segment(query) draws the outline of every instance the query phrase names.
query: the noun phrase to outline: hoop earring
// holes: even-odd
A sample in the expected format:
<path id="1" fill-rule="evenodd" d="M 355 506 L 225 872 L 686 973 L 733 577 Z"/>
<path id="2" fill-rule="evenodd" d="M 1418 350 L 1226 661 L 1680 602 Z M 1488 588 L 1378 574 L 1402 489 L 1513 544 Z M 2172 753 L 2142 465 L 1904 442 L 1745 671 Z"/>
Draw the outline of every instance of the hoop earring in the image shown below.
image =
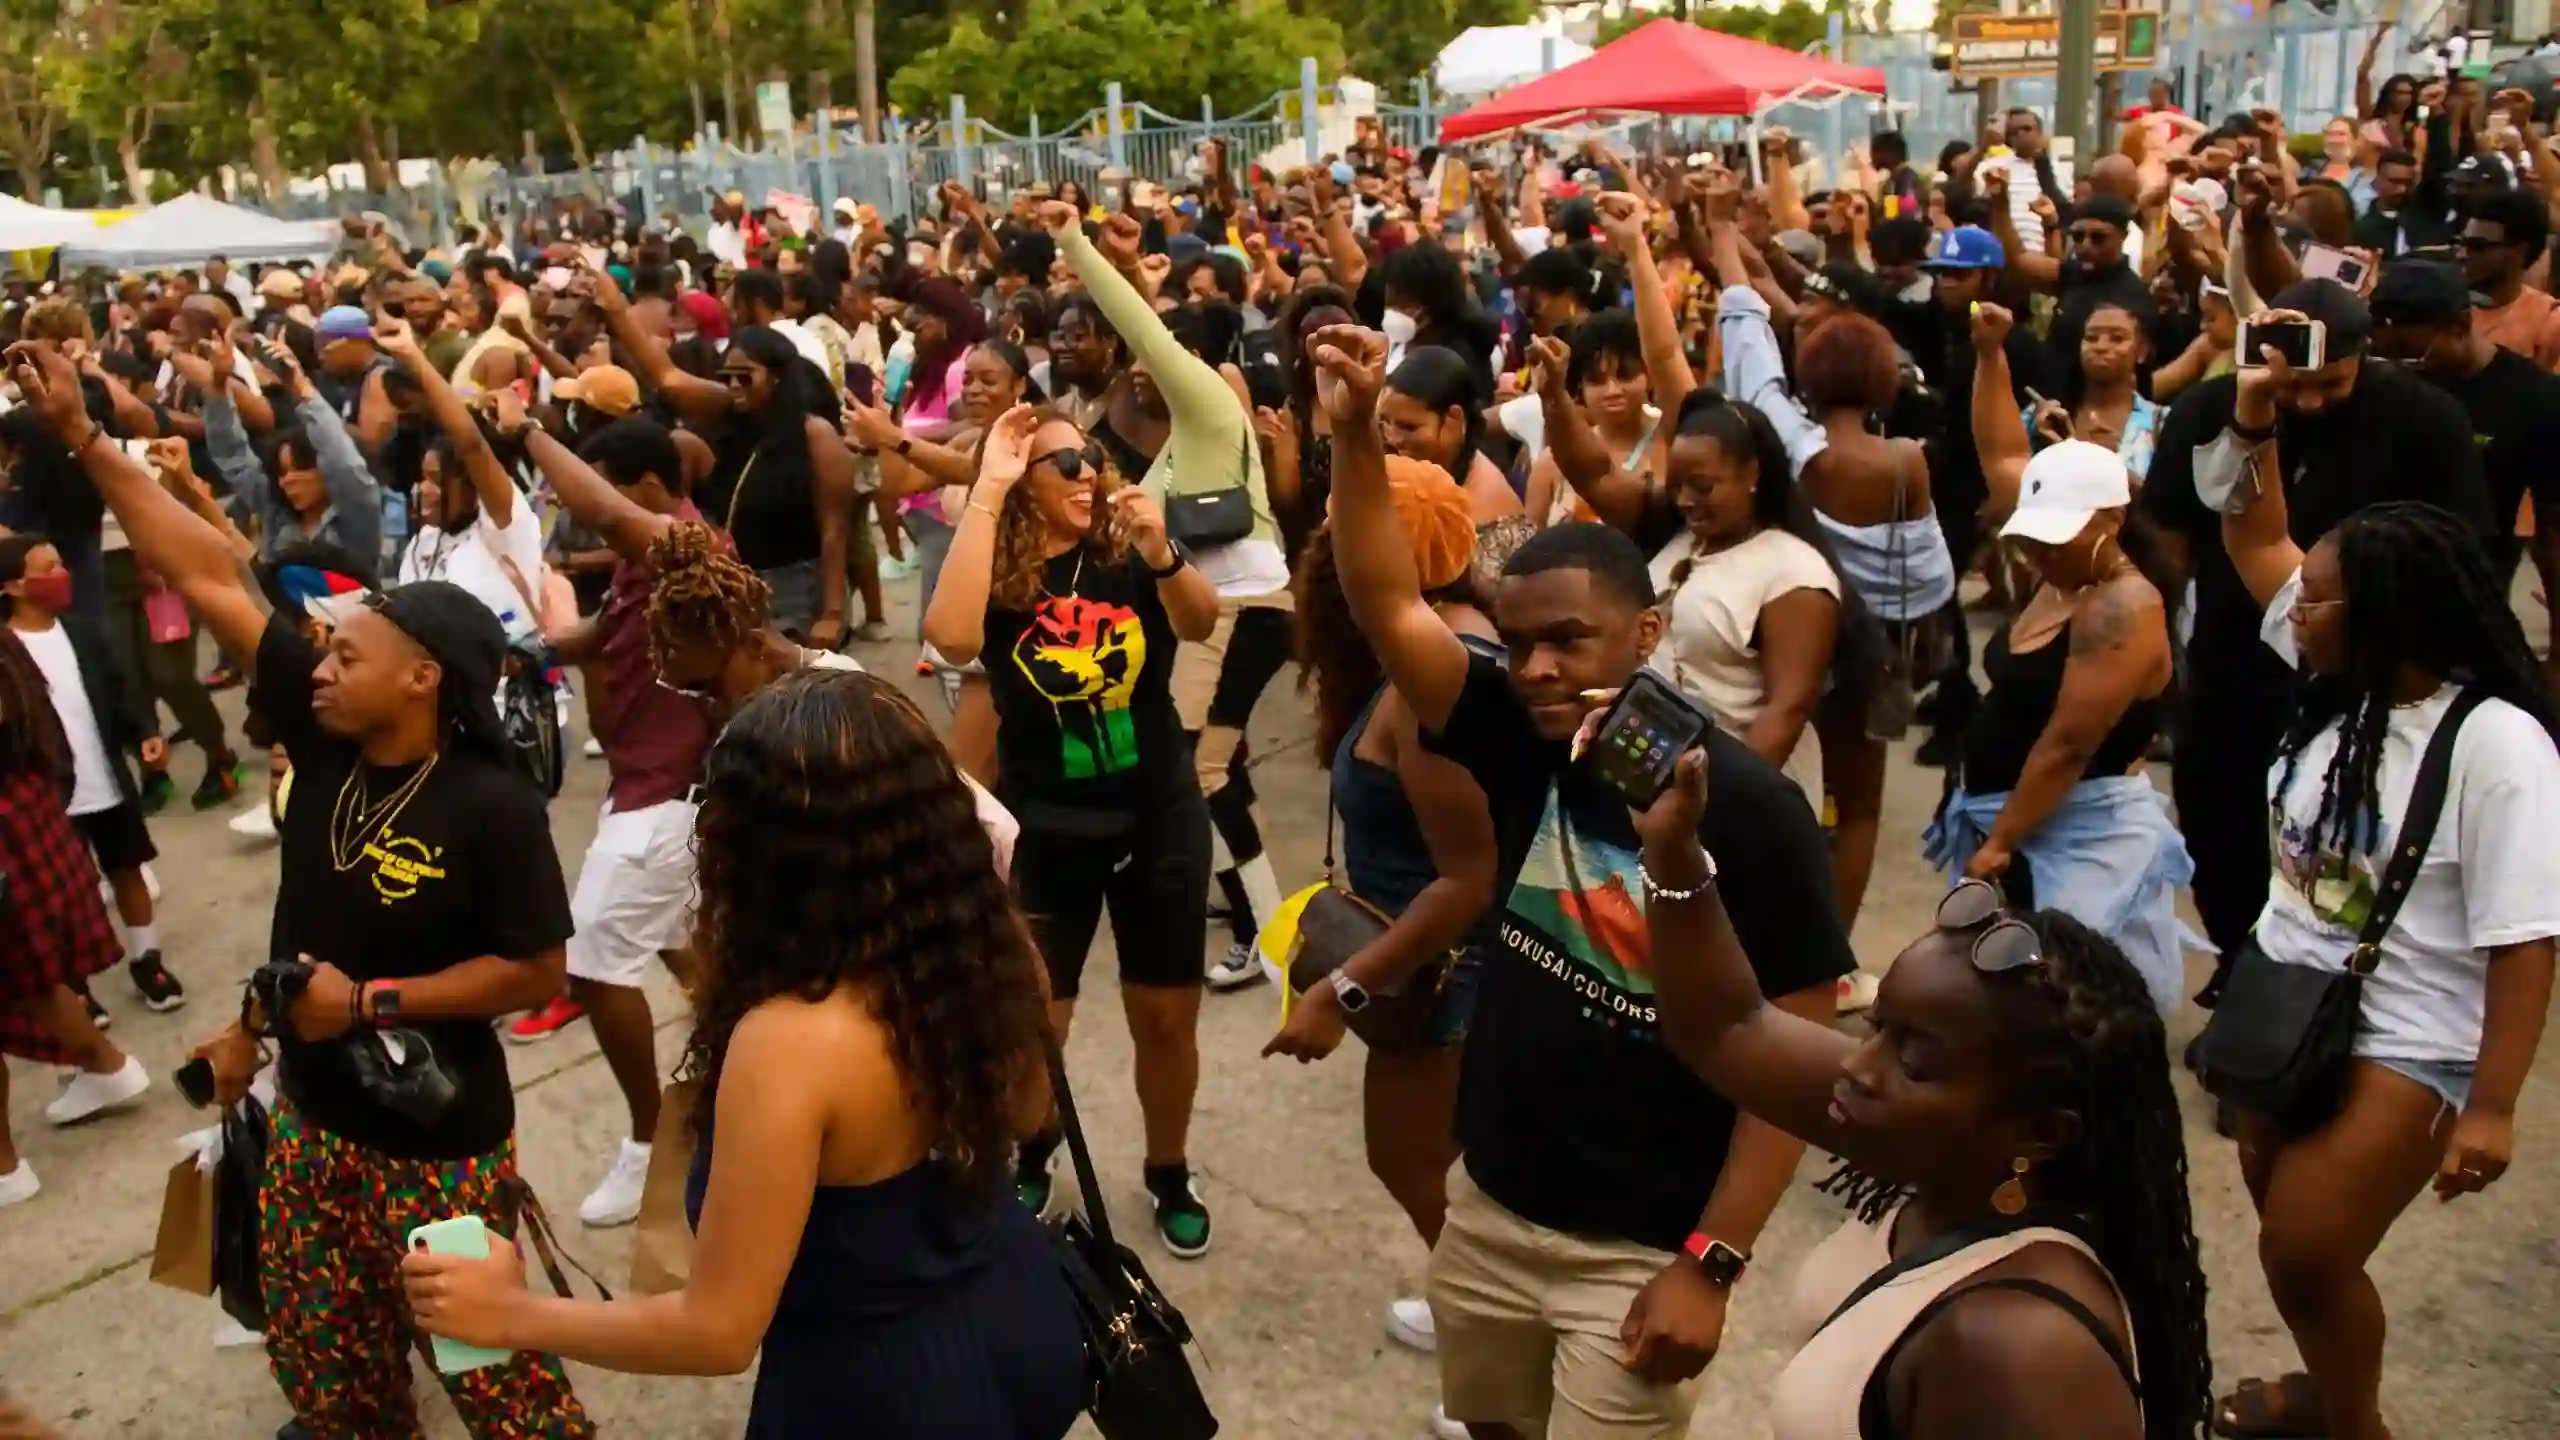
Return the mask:
<path id="1" fill-rule="evenodd" d="M 2013 1217 L 2023 1212 L 2028 1202 L 2028 1195 L 2023 1181 L 2032 1164 L 2025 1156 L 2017 1156 L 2011 1162 L 2011 1176 L 1994 1189 L 1991 1198 L 1992 1208 L 2001 1215 Z"/>

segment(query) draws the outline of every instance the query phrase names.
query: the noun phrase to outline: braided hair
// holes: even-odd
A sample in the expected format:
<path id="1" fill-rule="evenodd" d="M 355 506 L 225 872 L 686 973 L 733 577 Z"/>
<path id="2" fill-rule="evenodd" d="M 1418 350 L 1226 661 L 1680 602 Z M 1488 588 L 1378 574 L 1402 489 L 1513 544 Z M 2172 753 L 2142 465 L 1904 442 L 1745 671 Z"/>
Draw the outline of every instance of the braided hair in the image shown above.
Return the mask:
<path id="1" fill-rule="evenodd" d="M 2070 1214 L 2124 1298 L 2140 1366 L 2139 1396 L 2148 1440 L 2193 1440 L 2213 1403 L 2205 1313 L 2206 1285 L 2189 1202 L 2187 1156 L 2179 1104 L 2170 1078 L 2165 1027 L 2140 972 L 2112 942 L 2065 913 L 2049 910 L 2018 916 L 2036 931 L 2043 964 L 1977 975 L 1995 1009 L 2018 1096 L 2078 1115 L 2077 1137 L 2034 1170 L 2028 1181 L 2040 1207 Z M 1907 1189 L 1842 1165 L 1820 1185 L 1873 1225 L 1906 1196 Z"/>
<path id="2" fill-rule="evenodd" d="M 2366 508 L 2344 519 L 2331 533 L 2343 581 L 2346 671 L 2308 679 L 2291 729 L 2279 749 L 2283 767 L 2275 794 L 2288 794 L 2302 755 L 2314 738 L 2334 725 L 2339 733 L 2305 843 L 2312 852 L 2372 850 L 2379 815 L 2378 774 L 2396 684 L 2407 669 L 2474 688 L 2520 709 L 2560 739 L 2545 682 L 2486 552 L 2471 527 L 2448 511 L 2422 502 L 2391 502 Z"/>
<path id="3" fill-rule="evenodd" d="M 771 590 L 766 581 L 728 549 L 717 544 L 708 525 L 678 521 L 650 545 L 648 559 L 657 574 L 647 609 L 654 653 L 660 664 L 672 649 L 698 646 L 717 653 L 730 653 L 766 624 L 770 614 Z"/>

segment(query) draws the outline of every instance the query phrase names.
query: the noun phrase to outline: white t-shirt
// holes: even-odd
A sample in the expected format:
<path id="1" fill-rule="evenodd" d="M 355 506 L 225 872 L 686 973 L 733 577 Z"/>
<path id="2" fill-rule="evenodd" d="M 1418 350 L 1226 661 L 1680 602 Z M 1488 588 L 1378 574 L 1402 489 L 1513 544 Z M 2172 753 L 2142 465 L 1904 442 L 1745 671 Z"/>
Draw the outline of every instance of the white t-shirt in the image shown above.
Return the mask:
<path id="1" fill-rule="evenodd" d="M 768 327 L 789 340 L 804 358 L 816 366 L 822 375 L 834 374 L 828 353 L 819 338 L 798 321 L 787 318 L 779 318 Z"/>
<path id="2" fill-rule="evenodd" d="M 75 789 L 68 808 L 70 815 L 85 815 L 112 809 L 123 801 L 113 762 L 109 755 L 67 631 L 58 622 L 41 631 L 18 631 L 18 635 L 44 676 L 75 762 Z"/>
<path id="3" fill-rule="evenodd" d="M 539 629 L 539 616 L 528 608 L 525 591 L 540 599 L 543 530 L 527 499 L 518 495 L 508 527 L 493 525 L 484 509 L 468 531 L 452 536 L 433 526 L 421 527 L 402 556 L 397 583 L 404 584 L 438 578 L 456 584 L 481 601 L 499 620 L 511 640 L 523 638 Z M 468 483 L 457 476 L 446 483 Z M 513 566 L 512 578 L 503 560 Z"/>
<path id="4" fill-rule="evenodd" d="M 2549 841 L 2549 820 L 2560 813 L 2560 752 L 2540 726 L 2515 706 L 2492 698 L 2469 715 L 2454 745 L 2447 797 L 2418 876 L 2383 943 L 2383 959 L 2364 983 L 2356 1055 L 2376 1058 L 2474 1063 L 2483 1027 L 2488 951 L 2560 933 L 2560 849 Z M 2313 738 L 2299 756 L 2281 802 L 2269 899 L 2256 924 L 2256 941 L 2271 960 L 2343 970 L 2379 888 L 2381 859 L 2390 853 L 2425 749 L 2458 690 L 2449 683 L 2423 702 L 2391 710 L 2375 787 L 2383 812 L 2367 843 L 2346 857 L 2327 847 L 2313 855 L 2307 841 L 2340 732 L 2335 725 Z M 2291 664 L 2299 665 L 2289 616 L 2302 583 L 2298 574 L 2275 596 L 2262 621 L 2262 638 Z M 2287 764 L 2280 756 L 2268 771 L 2268 799 L 2277 803 Z"/>

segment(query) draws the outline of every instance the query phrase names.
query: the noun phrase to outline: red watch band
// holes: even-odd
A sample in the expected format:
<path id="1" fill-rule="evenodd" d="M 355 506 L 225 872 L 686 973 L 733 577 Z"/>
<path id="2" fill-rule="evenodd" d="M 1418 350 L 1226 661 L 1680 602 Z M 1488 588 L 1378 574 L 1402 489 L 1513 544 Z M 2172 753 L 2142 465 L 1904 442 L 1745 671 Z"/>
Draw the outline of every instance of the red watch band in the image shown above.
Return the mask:
<path id="1" fill-rule="evenodd" d="M 1729 1286 L 1739 1279 L 1750 1263 L 1750 1256 L 1745 1252 L 1703 1232 L 1693 1232 L 1682 1243 L 1682 1252 L 1700 1265 L 1710 1278 Z"/>

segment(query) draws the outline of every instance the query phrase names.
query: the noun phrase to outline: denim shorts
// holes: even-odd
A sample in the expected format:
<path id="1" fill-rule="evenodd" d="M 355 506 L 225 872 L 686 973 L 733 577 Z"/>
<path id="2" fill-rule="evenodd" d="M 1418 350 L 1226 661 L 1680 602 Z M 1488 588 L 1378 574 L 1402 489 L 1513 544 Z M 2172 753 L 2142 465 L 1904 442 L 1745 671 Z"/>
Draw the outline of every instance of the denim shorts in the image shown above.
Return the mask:
<path id="1" fill-rule="evenodd" d="M 2419 1083 L 2438 1095 L 2448 1109 L 2459 1112 L 2465 1108 L 2473 1085 L 2476 1068 L 2475 1063 L 2416 1059 L 2363 1057 L 2384 1068 Z"/>
<path id="2" fill-rule="evenodd" d="M 1461 955 L 1451 969 L 1424 1033 L 1424 1044 L 1431 1049 L 1447 1048 L 1463 1043 L 1470 1027 L 1481 984 L 1485 960 L 1471 949 Z"/>

